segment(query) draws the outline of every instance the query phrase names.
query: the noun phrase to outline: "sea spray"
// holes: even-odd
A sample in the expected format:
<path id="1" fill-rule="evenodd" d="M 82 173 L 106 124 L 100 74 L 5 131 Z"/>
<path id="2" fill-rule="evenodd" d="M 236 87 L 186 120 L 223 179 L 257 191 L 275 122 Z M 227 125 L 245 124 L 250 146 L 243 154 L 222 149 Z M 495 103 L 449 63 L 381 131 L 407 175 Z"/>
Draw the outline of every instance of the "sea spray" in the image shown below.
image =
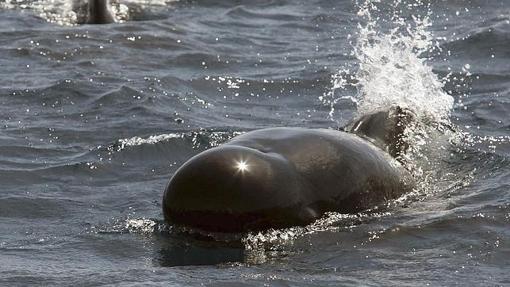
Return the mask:
<path id="1" fill-rule="evenodd" d="M 443 90 L 443 83 L 427 63 L 427 59 L 423 55 L 437 48 L 437 43 L 428 28 L 430 24 L 430 12 L 423 15 L 410 15 L 405 17 L 403 10 L 395 8 L 402 6 L 402 1 L 395 1 L 389 4 L 378 1 L 372 1 L 366 0 L 359 4 L 359 9 L 357 14 L 363 22 L 358 24 L 357 38 L 353 45 L 352 55 L 357 59 L 357 67 L 342 67 L 332 78 L 332 89 L 319 98 L 332 107 L 339 98 L 350 98 L 357 106 L 358 114 L 364 114 L 398 105 L 411 110 L 418 115 L 436 122 L 448 122 L 453 105 L 453 98 Z M 354 86 L 357 91 L 356 95 L 335 97 L 335 89 L 345 89 L 350 85 Z M 428 6 L 420 1 L 411 1 L 406 4 L 414 7 L 423 6 L 429 11 Z M 393 9 L 389 16 L 383 17 L 387 9 Z M 329 116 L 333 116 L 333 107 Z"/>

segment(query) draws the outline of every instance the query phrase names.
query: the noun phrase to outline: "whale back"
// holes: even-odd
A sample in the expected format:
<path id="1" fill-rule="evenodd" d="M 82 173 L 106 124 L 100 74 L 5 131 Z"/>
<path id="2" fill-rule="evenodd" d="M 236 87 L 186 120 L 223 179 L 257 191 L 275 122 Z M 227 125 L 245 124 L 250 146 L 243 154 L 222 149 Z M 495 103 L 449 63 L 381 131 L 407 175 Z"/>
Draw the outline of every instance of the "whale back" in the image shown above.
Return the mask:
<path id="1" fill-rule="evenodd" d="M 110 9 L 108 0 L 89 0 L 88 5 L 88 15 L 87 24 L 106 24 L 115 22 L 114 18 Z"/>
<path id="2" fill-rule="evenodd" d="M 406 171 L 389 155 L 369 142 L 353 134 L 328 129 L 270 128 L 249 132 L 239 136 L 222 145 L 201 153 L 187 161 L 173 176 L 166 189 L 163 198 L 163 208 L 165 220 L 170 223 L 216 232 L 237 232 L 252 231 L 308 224 L 326 212 L 333 211 L 344 213 L 354 213 L 369 209 L 399 196 L 409 190 Z"/>
<path id="3" fill-rule="evenodd" d="M 352 133 L 367 139 L 375 145 L 389 153 L 393 157 L 397 159 L 408 150 L 409 146 L 405 139 L 405 134 L 406 128 L 415 120 L 416 116 L 408 109 L 403 108 L 399 106 L 395 106 L 387 110 L 382 110 L 356 118 L 344 127 L 344 131 Z"/>
<path id="4" fill-rule="evenodd" d="M 225 145 L 245 146 L 269 154 L 277 154 L 285 158 L 292 168 L 307 185 L 313 195 L 311 202 L 315 202 L 314 207 L 318 214 L 328 211 L 336 211 L 344 213 L 358 212 L 375 206 L 388 199 L 395 198 L 409 190 L 410 179 L 406 170 L 393 158 L 385 152 L 368 141 L 354 134 L 327 129 L 281 128 L 270 128 L 251 132 L 238 136 Z"/>

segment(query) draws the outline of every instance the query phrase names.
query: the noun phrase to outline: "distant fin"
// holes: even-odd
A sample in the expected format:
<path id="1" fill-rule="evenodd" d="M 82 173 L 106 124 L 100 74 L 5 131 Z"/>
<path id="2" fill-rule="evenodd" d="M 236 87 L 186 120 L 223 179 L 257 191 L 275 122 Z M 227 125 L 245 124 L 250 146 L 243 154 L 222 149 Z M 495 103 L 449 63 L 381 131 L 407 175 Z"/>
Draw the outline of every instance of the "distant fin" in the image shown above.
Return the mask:
<path id="1" fill-rule="evenodd" d="M 365 115 L 355 119 L 345 126 L 344 129 L 347 132 L 353 133 L 366 138 L 372 142 L 372 143 L 386 151 L 392 156 L 396 158 L 405 153 L 409 147 L 408 143 L 405 140 L 405 134 L 406 127 L 410 125 L 416 118 L 415 114 L 408 109 L 403 108 L 399 106 L 394 106 L 386 110 L 384 110 Z"/>
<path id="2" fill-rule="evenodd" d="M 110 9 L 110 5 L 108 0 L 88 0 L 88 15 L 87 24 L 106 24 L 115 22 L 114 17 Z"/>

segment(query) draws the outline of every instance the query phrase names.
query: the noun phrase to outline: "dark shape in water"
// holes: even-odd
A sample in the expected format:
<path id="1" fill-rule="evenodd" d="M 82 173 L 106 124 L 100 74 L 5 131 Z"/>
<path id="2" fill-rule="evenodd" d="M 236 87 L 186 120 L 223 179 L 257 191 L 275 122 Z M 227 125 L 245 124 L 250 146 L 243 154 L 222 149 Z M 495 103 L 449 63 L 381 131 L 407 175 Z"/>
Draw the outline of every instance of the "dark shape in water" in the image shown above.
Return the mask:
<path id="1" fill-rule="evenodd" d="M 106 24 L 116 22 L 110 9 L 110 5 L 108 0 L 89 0 L 88 5 L 88 13 L 87 24 Z"/>
<path id="2" fill-rule="evenodd" d="M 212 232 L 244 232 L 309 224 L 327 212 L 353 213 L 372 208 L 390 199 L 396 198 L 411 188 L 412 182 L 408 173 L 393 157 L 397 157 L 407 146 L 403 144 L 403 127 L 414 118 L 410 112 L 397 107 L 388 110 L 364 116 L 347 125 L 345 130 L 350 132 L 322 129 L 288 128 L 272 128 L 253 131 L 239 136 L 224 144 L 196 155 L 179 168 L 170 181 L 163 195 L 163 210 L 166 221 L 172 224 L 189 226 Z"/>

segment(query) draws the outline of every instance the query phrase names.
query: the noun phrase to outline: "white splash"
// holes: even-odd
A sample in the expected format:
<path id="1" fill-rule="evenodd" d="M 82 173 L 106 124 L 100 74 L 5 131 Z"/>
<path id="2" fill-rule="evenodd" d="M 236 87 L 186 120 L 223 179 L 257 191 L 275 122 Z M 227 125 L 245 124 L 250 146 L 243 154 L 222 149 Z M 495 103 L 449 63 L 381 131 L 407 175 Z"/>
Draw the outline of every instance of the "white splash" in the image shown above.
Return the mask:
<path id="1" fill-rule="evenodd" d="M 171 133 L 155 135 L 144 137 L 135 136 L 130 138 L 119 139 L 116 144 L 110 146 L 108 150 L 117 152 L 123 150 L 127 147 L 146 145 L 150 145 L 168 141 L 174 139 L 189 139 L 191 142 L 194 148 L 198 148 L 204 144 L 208 148 L 217 146 L 244 132 L 236 131 L 206 131 L 202 130 L 197 132 Z M 101 145 L 97 148 L 100 149 Z"/>
<path id="2" fill-rule="evenodd" d="M 130 138 L 122 139 L 118 140 L 117 151 L 119 151 L 131 146 L 137 146 L 147 144 L 155 144 L 160 142 L 167 141 L 171 139 L 182 138 L 186 135 L 182 133 L 169 133 L 167 134 L 154 135 L 144 138 L 137 136 Z"/>
<path id="3" fill-rule="evenodd" d="M 410 109 L 418 115 L 436 122 L 448 121 L 454 101 L 452 97 L 443 90 L 443 83 L 432 70 L 423 55 L 437 48 L 435 39 L 428 29 L 431 25 L 430 20 L 430 12 L 423 16 L 412 14 L 410 19 L 405 18 L 400 7 L 406 4 L 399 0 L 388 2 L 365 0 L 359 6 L 358 16 L 366 22 L 358 25 L 358 34 L 353 53 L 360 65 L 354 75 L 344 68 L 334 75 L 332 91 L 345 88 L 348 82 L 354 82 L 358 92 L 355 101 L 359 113 L 364 114 L 396 105 Z M 415 0 L 407 5 L 413 4 L 416 11 L 430 11 L 428 5 L 419 0 Z M 384 8 L 392 10 L 392 14 L 386 19 L 380 15 Z M 382 26 L 389 26 L 388 31 L 382 31 Z M 352 77 L 354 81 L 347 81 L 348 77 Z"/>
<path id="4" fill-rule="evenodd" d="M 157 227 L 157 223 L 153 220 L 144 218 L 139 218 L 141 219 L 127 219 L 125 222 L 125 229 L 132 233 L 153 233 Z"/>

